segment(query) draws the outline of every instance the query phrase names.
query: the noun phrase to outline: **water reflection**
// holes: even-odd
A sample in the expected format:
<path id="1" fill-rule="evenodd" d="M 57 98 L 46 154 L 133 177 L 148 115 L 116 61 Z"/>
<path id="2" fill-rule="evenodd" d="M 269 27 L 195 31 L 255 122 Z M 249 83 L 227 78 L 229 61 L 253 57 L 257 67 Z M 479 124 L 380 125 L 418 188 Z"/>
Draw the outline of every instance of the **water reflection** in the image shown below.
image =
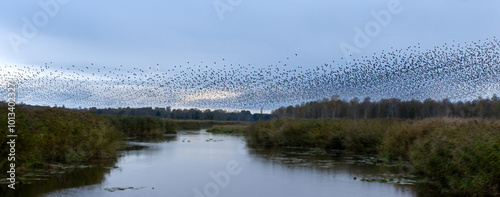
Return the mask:
<path id="1" fill-rule="evenodd" d="M 129 142 L 142 142 L 155 143 L 159 143 L 166 142 L 166 143 L 177 140 L 177 134 L 165 134 L 165 135 L 157 137 L 132 137 L 126 138 L 126 141 Z"/>
<path id="2" fill-rule="evenodd" d="M 263 159 L 268 162 L 278 165 L 284 165 L 290 168 L 311 168 L 325 174 L 330 174 L 338 179 L 351 180 L 356 180 L 370 182 L 384 182 L 402 184 L 411 184 L 417 182 L 406 170 L 396 166 L 386 165 L 374 155 L 357 155 L 335 150 L 329 151 L 319 148 L 282 147 L 274 147 L 276 148 L 256 149 L 249 152 Z"/>
<path id="3" fill-rule="evenodd" d="M 63 166 L 65 167 L 54 165 L 52 169 L 27 173 L 22 176 L 22 184 L 16 184 L 16 188 L 14 191 L 6 186 L 8 185 L 1 184 L 0 194 L 7 197 L 22 196 L 22 197 L 39 196 L 44 193 L 47 193 L 56 190 L 99 184 L 103 182 L 107 174 L 109 174 L 117 160 L 115 158 L 109 159 L 101 160 L 89 165 Z"/>
<path id="4" fill-rule="evenodd" d="M 394 167 L 379 165 L 376 158 L 368 156 L 351 155 L 341 152 L 326 152 L 320 149 L 306 149 L 289 147 L 270 149 L 255 149 L 246 146 L 243 136 L 237 135 L 222 135 L 207 133 L 202 130 L 180 132 L 174 136 L 167 136 L 162 141 L 134 140 L 129 142 L 127 147 L 121 151 L 121 155 L 116 162 L 116 168 L 97 167 L 83 169 L 70 174 L 63 175 L 54 182 L 30 185 L 33 189 L 21 189 L 27 197 L 32 194 L 38 194 L 58 188 L 57 191 L 49 193 L 45 196 L 191 196 L 199 197 L 204 196 L 252 196 L 364 196 L 417 196 L 413 185 L 398 184 L 394 181 L 388 183 L 360 181 L 362 178 L 369 179 L 388 179 L 403 180 L 408 178 L 402 174 L 398 174 Z M 60 182 L 65 182 L 61 188 Z M 75 182 L 70 181 L 75 178 Z"/>

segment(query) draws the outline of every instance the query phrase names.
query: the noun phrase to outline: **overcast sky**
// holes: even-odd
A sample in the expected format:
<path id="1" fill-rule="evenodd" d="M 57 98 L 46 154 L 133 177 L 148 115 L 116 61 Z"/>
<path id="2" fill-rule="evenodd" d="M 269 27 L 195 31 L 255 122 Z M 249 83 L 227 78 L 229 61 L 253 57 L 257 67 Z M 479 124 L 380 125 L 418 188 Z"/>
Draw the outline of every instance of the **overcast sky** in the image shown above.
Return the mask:
<path id="1" fill-rule="evenodd" d="M 424 49 L 445 43 L 475 41 L 500 35 L 500 0 L 412 0 L 378 0 L 374 1 L 362 0 L 339 1 L 335 0 L 196 0 L 147 1 L 115 0 L 98 1 L 94 0 L 81 1 L 67 0 L 13 1 L 0 0 L 0 59 L 4 64 L 41 65 L 48 61 L 60 65 L 88 66 L 92 63 L 112 67 L 124 66 L 137 68 L 159 64 L 159 70 L 165 71 L 177 65 L 184 65 L 188 62 L 211 62 L 224 60 L 228 63 L 261 66 L 276 64 L 290 56 L 289 64 L 295 66 L 312 67 L 328 63 L 351 54 L 355 57 L 370 55 L 391 47 L 402 48 L 419 44 Z"/>
<path id="2" fill-rule="evenodd" d="M 65 64 L 85 65 L 91 62 L 105 64 L 112 66 L 121 65 L 136 66 L 161 64 L 161 68 L 185 63 L 189 61 L 214 61 L 224 58 L 228 61 L 240 63 L 272 64 L 298 52 L 296 63 L 304 66 L 321 64 L 343 56 L 342 42 L 355 47 L 356 26 L 363 31 L 369 23 L 376 20 L 372 13 L 388 9 L 389 0 L 368 1 L 364 0 L 337 1 L 331 0 L 275 0 L 271 1 L 255 0 L 209 0 L 153 1 L 111 0 L 69 1 L 44 0 L 36 1 L 12 1 L 2 0 L 0 11 L 0 58 L 8 63 L 40 64 L 49 61 Z M 374 37 L 370 37 L 370 43 L 354 55 L 367 55 L 391 47 L 402 48 L 420 43 L 426 48 L 452 41 L 474 41 L 500 34 L 500 0 L 475 1 L 471 0 L 422 0 L 416 1 L 402 0 L 392 2 L 399 5 L 400 13 L 392 13 L 388 25 L 380 27 L 380 33 Z M 23 28 L 26 24 L 23 18 L 35 25 L 37 32 L 30 38 L 23 35 Z M 13 34 L 23 36 L 26 40 L 13 39 Z M 45 2 L 48 6 L 39 6 Z M 58 9 L 52 5 L 55 1 Z"/>

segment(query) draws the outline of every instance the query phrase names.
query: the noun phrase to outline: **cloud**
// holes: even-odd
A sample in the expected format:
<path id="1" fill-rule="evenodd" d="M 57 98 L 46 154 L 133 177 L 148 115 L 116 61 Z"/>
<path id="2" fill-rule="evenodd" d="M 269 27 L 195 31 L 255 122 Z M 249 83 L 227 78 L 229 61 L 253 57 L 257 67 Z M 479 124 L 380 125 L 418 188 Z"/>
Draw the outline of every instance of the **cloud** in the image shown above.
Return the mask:
<path id="1" fill-rule="evenodd" d="M 413 98 L 453 96 L 428 85 L 453 83 L 453 79 L 426 80 L 411 77 L 389 80 L 379 76 L 370 77 L 343 75 L 347 77 L 332 78 L 334 69 L 346 67 L 355 67 L 351 59 L 344 59 L 338 44 L 343 42 L 351 43 L 355 35 L 354 27 L 362 27 L 373 19 L 371 12 L 387 8 L 387 1 L 284 1 L 244 1 L 225 14 L 221 22 L 211 1 L 173 1 L 141 2 L 128 0 L 94 1 L 73 1 L 60 7 L 60 12 L 51 18 L 47 25 L 38 29 L 38 34 L 21 47 L 19 53 L 14 53 L 6 36 L 0 37 L 0 58 L 9 65 L 19 65 L 20 72 L 27 72 L 21 78 L 33 74 L 48 62 L 54 62 L 38 76 L 40 81 L 31 81 L 31 87 L 40 82 L 48 84 L 46 91 L 31 95 L 26 94 L 26 99 L 35 101 L 36 95 L 50 102 L 68 102 L 74 105 L 125 106 L 157 105 L 197 106 L 205 108 L 221 108 L 229 106 L 236 109 L 259 109 L 263 106 L 270 109 L 290 104 L 330 97 L 335 93 L 347 98 L 367 96 L 381 98 L 394 97 Z M 373 58 L 374 53 L 382 53 L 419 45 L 419 51 L 431 50 L 446 43 L 463 43 L 491 37 L 500 33 L 498 24 L 500 1 L 416 1 L 400 0 L 404 11 L 392 17 L 392 21 L 358 54 L 353 55 L 352 59 Z M 22 17 L 31 17 L 42 9 L 37 2 L 20 2 L 12 1 L 0 8 L 0 35 L 6 35 L 10 32 L 21 33 L 23 24 Z M 476 83 L 478 87 L 467 94 L 474 95 L 496 81 L 485 80 Z M 465 85 L 456 85 L 457 91 L 469 91 Z M 388 65 L 376 64 L 382 71 Z M 0 66 L 3 71 L 14 68 L 7 66 Z M 492 95 L 483 91 L 481 95 Z M 497 91 L 494 86 L 489 92 Z M 26 88 L 31 92 L 39 90 Z M 21 68 L 28 65 L 31 69 Z"/>

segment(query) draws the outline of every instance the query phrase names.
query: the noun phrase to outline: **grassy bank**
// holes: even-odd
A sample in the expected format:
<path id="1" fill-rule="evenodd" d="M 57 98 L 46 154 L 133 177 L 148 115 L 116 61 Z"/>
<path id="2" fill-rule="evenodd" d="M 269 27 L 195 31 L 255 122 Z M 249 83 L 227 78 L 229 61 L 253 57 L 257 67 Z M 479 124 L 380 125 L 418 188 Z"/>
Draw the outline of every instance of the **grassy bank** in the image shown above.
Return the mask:
<path id="1" fill-rule="evenodd" d="M 172 120 L 175 122 L 177 130 L 194 130 L 205 129 L 210 128 L 216 125 L 237 125 L 246 124 L 245 122 L 235 121 L 222 121 L 204 120 Z"/>
<path id="2" fill-rule="evenodd" d="M 172 120 L 151 116 L 127 116 L 105 115 L 100 115 L 112 124 L 114 128 L 118 131 L 122 133 L 126 136 L 133 137 L 158 137 L 162 136 L 167 133 L 176 133 L 178 126 L 176 122 Z"/>
<path id="3" fill-rule="evenodd" d="M 172 120 L 151 116 L 125 116 L 97 114 L 89 111 L 82 111 L 59 108 L 42 107 L 36 108 L 29 108 L 18 105 L 14 110 L 16 117 L 15 127 L 17 136 L 15 145 L 16 153 L 16 171 L 28 171 L 32 169 L 48 168 L 54 164 L 78 164 L 104 157 L 114 157 L 116 152 L 122 147 L 124 137 L 133 137 L 155 139 L 167 133 L 174 133 L 178 130 L 195 130 L 203 128 L 209 128 L 215 125 L 241 125 L 241 122 L 229 121 Z M 9 154 L 8 139 L 6 135 L 0 135 L 0 154 L 7 157 L 0 160 L 1 169 L 7 171 L 8 164 L 7 155 Z M 0 128 L 7 128 L 7 122 L 8 106 L 4 103 L 0 108 Z"/>
<path id="4" fill-rule="evenodd" d="M 345 120 L 331 119 L 278 119 L 256 123 L 250 126 L 246 135 L 250 145 L 321 147 L 327 149 L 340 149 L 360 153 L 377 153 L 382 157 L 392 161 L 398 160 L 407 162 L 413 174 L 426 178 L 429 182 L 445 191 L 455 193 L 473 193 L 500 194 L 500 120 L 432 118 L 419 120 L 381 119 Z"/>
<path id="5" fill-rule="evenodd" d="M 173 134 L 180 130 L 196 130 L 209 128 L 214 127 L 218 128 L 245 125 L 249 125 L 246 123 L 235 121 L 223 121 L 201 120 L 175 120 L 162 118 L 154 116 L 128 116 L 106 115 L 102 114 L 104 115 L 100 115 L 107 120 L 115 127 L 117 131 L 122 132 L 125 136 L 134 137 L 146 137 L 146 138 L 163 136 L 163 134 Z"/>
<path id="6" fill-rule="evenodd" d="M 116 131 L 111 123 L 91 112 L 84 112 L 72 111 L 60 108 L 28 109 L 22 106 L 16 106 L 15 111 L 15 128 L 17 136 L 15 147 L 15 154 L 16 170 L 25 170 L 35 168 L 42 168 L 46 165 L 52 163 L 63 163 L 67 164 L 85 162 L 100 157 L 110 157 L 115 155 L 116 150 L 120 147 L 121 133 Z M 7 115 L 8 111 L 6 105 L 0 105 L 0 128 L 7 128 Z M 0 154 L 7 156 L 9 149 L 6 144 L 7 140 L 6 135 L 0 135 Z M 7 163 L 7 159 L 0 159 L 0 166 L 6 171 Z"/>
<path id="7" fill-rule="evenodd" d="M 242 134 L 246 132 L 248 128 L 249 125 L 217 125 L 213 126 L 205 132 L 214 133 L 230 134 L 237 133 Z"/>

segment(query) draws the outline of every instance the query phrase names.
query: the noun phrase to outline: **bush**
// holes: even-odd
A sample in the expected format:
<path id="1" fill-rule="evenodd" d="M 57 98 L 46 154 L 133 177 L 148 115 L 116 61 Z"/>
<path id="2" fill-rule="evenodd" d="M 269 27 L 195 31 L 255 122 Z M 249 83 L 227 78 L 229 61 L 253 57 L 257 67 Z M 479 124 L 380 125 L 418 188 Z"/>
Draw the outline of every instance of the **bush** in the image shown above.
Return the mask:
<path id="1" fill-rule="evenodd" d="M 61 108 L 52 108 L 28 109 L 22 106 L 16 106 L 15 110 L 16 118 L 16 133 L 18 137 L 16 139 L 16 164 L 18 170 L 43 167 L 43 165 L 50 163 L 71 163 L 88 161 L 98 157 L 109 157 L 115 154 L 120 145 L 121 136 L 109 122 L 91 112 L 87 112 L 73 111 Z M 0 141 L 1 145 L 0 154 L 7 155 L 9 150 L 6 143 L 7 140 L 6 135 L 0 135 Z M 7 105 L 0 105 L 0 120 L 7 120 Z M 1 121 L 0 127 L 7 128 L 7 121 Z M 7 160 L 0 160 L 0 165 L 5 167 Z"/>
<path id="2" fill-rule="evenodd" d="M 471 119 L 432 118 L 421 120 L 377 119 L 348 120 L 344 119 L 278 119 L 255 123 L 250 126 L 246 135 L 248 143 L 253 146 L 259 145 L 276 146 L 297 146 L 320 147 L 327 149 L 339 149 L 359 153 L 378 153 L 381 157 L 386 158 L 390 161 L 398 160 L 409 164 L 413 173 L 427 178 L 430 182 L 446 191 L 461 193 L 466 192 L 475 193 L 500 194 L 500 120 Z"/>
<path id="3" fill-rule="evenodd" d="M 388 126 L 385 121 L 369 120 L 365 120 L 319 119 L 315 120 L 297 119 L 282 119 L 256 123 L 250 126 L 247 138 L 250 144 L 263 144 L 280 146 L 284 145 L 289 146 L 307 146 L 327 148 L 343 149 L 354 152 L 363 153 L 373 153 L 377 152 L 377 147 L 382 139 L 383 133 L 379 131 Z"/>
<path id="4" fill-rule="evenodd" d="M 415 141 L 414 145 L 410 149 L 410 160 L 413 165 L 413 172 L 422 176 L 427 177 L 433 184 L 452 192 L 457 193 L 469 192 L 470 193 L 479 193 L 500 194 L 500 123 L 497 121 L 483 120 L 452 120 L 447 124 L 450 126 L 438 128 L 431 133 Z"/>
<path id="5" fill-rule="evenodd" d="M 175 133 L 178 127 L 176 123 L 172 120 L 151 116 L 127 116 L 105 115 L 100 115 L 107 119 L 119 132 L 123 132 L 126 136 L 145 137 L 157 137 L 162 136 L 166 133 Z"/>
<path id="6" fill-rule="evenodd" d="M 248 125 L 214 125 L 209 129 L 205 132 L 214 133 L 226 133 L 224 134 L 238 133 L 242 134 L 246 132 L 248 127 Z"/>
<path id="7" fill-rule="evenodd" d="M 210 128 L 215 125 L 239 125 L 244 124 L 243 122 L 235 121 L 222 121 L 204 120 L 174 120 L 174 121 L 177 125 L 177 129 L 180 130 L 197 130 L 201 129 Z"/>

